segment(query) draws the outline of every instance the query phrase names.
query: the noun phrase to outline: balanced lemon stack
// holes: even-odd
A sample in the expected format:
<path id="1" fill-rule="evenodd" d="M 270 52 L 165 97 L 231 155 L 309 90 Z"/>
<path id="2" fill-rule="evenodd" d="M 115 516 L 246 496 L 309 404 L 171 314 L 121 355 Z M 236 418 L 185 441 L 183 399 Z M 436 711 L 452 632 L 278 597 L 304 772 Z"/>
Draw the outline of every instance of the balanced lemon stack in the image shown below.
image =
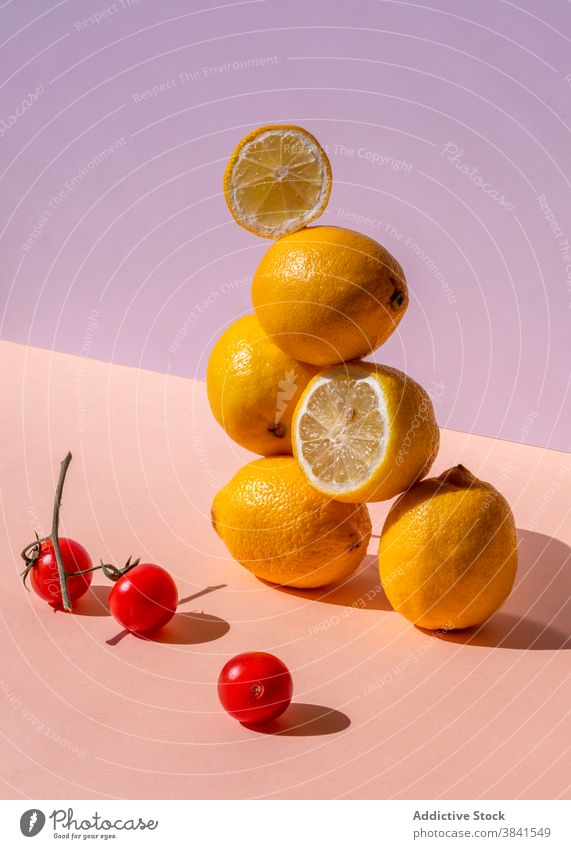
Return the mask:
<path id="1" fill-rule="evenodd" d="M 423 481 L 437 454 L 440 436 L 430 397 L 415 380 L 393 367 L 362 361 L 386 341 L 401 321 L 410 300 L 403 268 L 385 248 L 364 234 L 333 226 L 307 226 L 325 210 L 331 189 L 331 167 L 316 138 L 298 126 L 261 127 L 242 140 L 230 159 L 224 179 L 225 196 L 235 221 L 258 235 L 275 240 L 259 264 L 252 283 L 253 313 L 240 318 L 221 335 L 210 357 L 207 373 L 208 397 L 216 419 L 235 442 L 264 457 L 244 466 L 213 500 L 212 523 L 235 559 L 259 577 L 279 585 L 310 589 L 344 579 L 356 569 L 367 550 L 372 527 L 366 503 L 401 496 L 390 511 L 381 536 L 380 568 L 384 589 L 395 608 L 417 624 L 429 628 L 460 628 L 482 622 L 505 600 L 513 583 L 517 562 L 514 520 L 506 500 L 489 484 L 481 482 L 460 465 L 433 479 Z"/>

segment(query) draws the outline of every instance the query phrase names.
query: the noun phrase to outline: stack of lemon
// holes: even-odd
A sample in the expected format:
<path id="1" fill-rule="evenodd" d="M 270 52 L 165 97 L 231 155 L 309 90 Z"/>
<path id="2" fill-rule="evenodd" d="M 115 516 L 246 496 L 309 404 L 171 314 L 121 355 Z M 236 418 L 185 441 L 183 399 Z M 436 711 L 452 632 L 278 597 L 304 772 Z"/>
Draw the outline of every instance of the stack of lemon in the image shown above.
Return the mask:
<path id="1" fill-rule="evenodd" d="M 276 584 L 302 588 L 317 587 L 343 579 L 357 568 L 366 552 L 372 528 L 366 502 L 385 500 L 404 492 L 389 513 L 381 538 L 380 565 L 384 588 L 394 607 L 416 623 L 429 628 L 467 627 L 486 618 L 502 603 L 512 587 L 516 567 L 515 530 L 510 508 L 499 493 L 459 465 L 438 478 L 423 481 L 438 452 L 439 432 L 430 398 L 420 385 L 398 369 L 361 360 L 382 345 L 397 327 L 408 307 L 408 287 L 402 267 L 384 247 L 361 233 L 333 226 L 307 226 L 325 210 L 331 189 L 331 169 L 326 154 L 312 135 L 296 126 L 261 127 L 242 140 L 229 161 L 224 180 L 225 197 L 236 222 L 258 235 L 275 240 L 257 267 L 252 284 L 253 313 L 240 318 L 223 333 L 212 351 L 207 370 L 208 397 L 215 417 L 233 440 L 263 457 L 246 465 L 213 499 L 212 522 L 234 558 L 259 577 Z"/>

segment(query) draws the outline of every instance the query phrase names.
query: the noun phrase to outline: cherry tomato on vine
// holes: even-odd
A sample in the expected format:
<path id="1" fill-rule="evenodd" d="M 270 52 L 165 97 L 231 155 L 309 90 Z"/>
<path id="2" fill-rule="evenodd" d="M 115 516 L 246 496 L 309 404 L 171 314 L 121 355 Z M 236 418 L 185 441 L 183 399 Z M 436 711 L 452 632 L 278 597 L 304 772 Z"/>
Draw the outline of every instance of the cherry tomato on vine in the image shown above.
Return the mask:
<path id="1" fill-rule="evenodd" d="M 178 602 L 178 592 L 176 584 L 170 574 L 160 566 L 147 563 L 141 563 L 130 568 L 116 582 L 109 595 L 109 606 L 111 614 L 123 627 L 136 634 L 148 634 L 166 625 L 173 618 Z"/>
<path id="2" fill-rule="evenodd" d="M 50 538 L 38 542 L 39 550 L 37 558 L 29 571 L 30 579 L 34 591 L 53 606 L 62 608 L 62 591 L 53 542 Z M 59 543 L 64 569 L 68 576 L 67 581 L 68 594 L 71 601 L 77 600 L 87 592 L 92 581 L 93 573 L 74 576 L 74 573 L 83 571 L 92 568 L 92 561 L 86 549 L 79 543 L 69 538 L 59 537 Z"/>
<path id="3" fill-rule="evenodd" d="M 69 451 L 60 464 L 60 471 L 55 494 L 52 516 L 52 526 L 50 535 L 40 539 L 36 532 L 36 539 L 25 547 L 21 554 L 26 566 L 21 576 L 26 587 L 27 577 L 31 576 L 32 585 L 37 594 L 55 607 L 71 612 L 72 608 L 72 601 L 79 598 L 87 592 L 92 580 L 92 564 L 90 556 L 83 546 L 73 540 L 59 536 L 59 519 L 62 496 L 67 471 L 73 456 Z"/>
<path id="4" fill-rule="evenodd" d="M 234 657 L 225 664 L 218 679 L 218 696 L 223 707 L 232 717 L 246 724 L 262 724 L 277 718 L 286 710 L 292 700 L 293 682 L 289 670 L 281 660 L 273 655 L 265 652 L 247 652 Z"/>

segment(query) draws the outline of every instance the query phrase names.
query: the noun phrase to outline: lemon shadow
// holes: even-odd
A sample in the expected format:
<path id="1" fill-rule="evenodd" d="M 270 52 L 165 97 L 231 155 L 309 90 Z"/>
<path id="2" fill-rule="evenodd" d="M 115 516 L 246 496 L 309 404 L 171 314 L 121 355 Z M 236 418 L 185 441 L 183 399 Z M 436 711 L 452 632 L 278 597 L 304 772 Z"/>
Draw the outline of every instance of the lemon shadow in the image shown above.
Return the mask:
<path id="1" fill-rule="evenodd" d="M 481 626 L 469 629 L 441 633 L 431 632 L 438 638 L 447 642 L 483 647 L 525 650 L 560 650 L 571 649 L 571 548 L 559 539 L 532 531 L 518 529 L 518 541 L 519 564 L 514 589 L 503 607 Z"/>
<path id="2" fill-rule="evenodd" d="M 360 609 L 392 611 L 392 607 L 381 586 L 378 569 L 378 558 L 373 555 L 366 555 L 356 571 L 342 582 L 313 589 L 300 589 L 263 582 L 275 589 L 298 598 L 328 604 L 345 606 Z"/>

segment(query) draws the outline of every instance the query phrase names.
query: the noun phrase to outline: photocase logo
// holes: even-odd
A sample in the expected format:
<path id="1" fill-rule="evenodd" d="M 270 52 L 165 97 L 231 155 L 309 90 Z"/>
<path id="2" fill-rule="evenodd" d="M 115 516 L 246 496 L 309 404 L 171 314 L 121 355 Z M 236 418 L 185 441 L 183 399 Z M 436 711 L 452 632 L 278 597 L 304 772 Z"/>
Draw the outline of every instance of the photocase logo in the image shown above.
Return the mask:
<path id="1" fill-rule="evenodd" d="M 140 817 L 120 818 L 113 820 L 106 818 L 97 812 L 93 813 L 90 818 L 75 818 L 74 809 L 70 807 L 66 809 L 55 809 L 48 816 L 52 821 L 54 833 L 53 837 L 80 838 L 95 838 L 108 839 L 110 832 L 156 830 L 160 821 L 153 819 L 144 820 Z M 41 832 L 46 822 L 46 816 L 40 809 L 30 809 L 23 813 L 20 819 L 20 829 L 23 836 L 30 837 L 35 836 Z"/>
<path id="2" fill-rule="evenodd" d="M 23 813 L 20 819 L 20 828 L 23 835 L 28 837 L 32 837 L 38 835 L 44 827 L 46 820 L 45 814 L 40 809 L 30 809 Z"/>

